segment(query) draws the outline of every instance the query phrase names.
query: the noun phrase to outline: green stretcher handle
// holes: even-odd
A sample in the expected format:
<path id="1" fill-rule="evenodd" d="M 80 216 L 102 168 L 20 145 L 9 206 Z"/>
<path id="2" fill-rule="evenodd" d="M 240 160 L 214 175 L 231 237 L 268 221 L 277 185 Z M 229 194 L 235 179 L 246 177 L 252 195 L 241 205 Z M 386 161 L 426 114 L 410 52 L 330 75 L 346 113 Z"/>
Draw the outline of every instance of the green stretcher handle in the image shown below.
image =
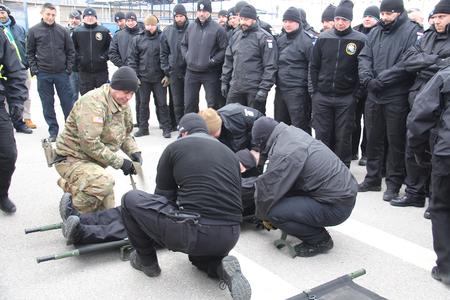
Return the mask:
<path id="1" fill-rule="evenodd" d="M 62 223 L 54 223 L 56 224 L 51 224 L 38 227 L 25 229 L 25 234 L 27 234 L 31 233 L 47 231 L 54 230 L 62 228 Z"/>

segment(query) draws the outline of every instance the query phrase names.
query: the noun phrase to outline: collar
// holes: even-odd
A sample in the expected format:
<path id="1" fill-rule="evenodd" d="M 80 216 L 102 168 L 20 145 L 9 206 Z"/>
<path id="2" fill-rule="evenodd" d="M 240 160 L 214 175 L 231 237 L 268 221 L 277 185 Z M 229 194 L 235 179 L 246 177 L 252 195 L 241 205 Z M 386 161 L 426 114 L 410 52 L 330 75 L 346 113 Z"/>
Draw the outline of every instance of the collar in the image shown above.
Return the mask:
<path id="1" fill-rule="evenodd" d="M 338 36 L 344 36 L 350 34 L 353 30 L 351 26 L 348 27 L 348 28 L 343 31 L 338 31 L 335 27 L 334 29 L 334 33 Z"/>
<path id="2" fill-rule="evenodd" d="M 93 24 L 87 24 L 83 23 L 83 24 L 86 28 L 91 29 L 97 27 L 97 22 Z"/>
<path id="3" fill-rule="evenodd" d="M 42 18 L 41 21 L 41 22 L 44 26 L 49 27 L 54 27 L 56 23 L 55 21 L 54 23 L 50 25 L 44 22 Z"/>
<path id="4" fill-rule="evenodd" d="M 294 39 L 301 31 L 301 27 L 298 27 L 300 28 L 296 30 L 289 33 L 286 32 L 287 39 Z"/>
<path id="5" fill-rule="evenodd" d="M 107 103 L 110 110 L 113 114 L 117 113 L 121 111 L 122 111 L 123 107 L 114 100 L 110 93 L 110 84 L 105 84 L 103 87 L 103 92 L 107 100 Z"/>

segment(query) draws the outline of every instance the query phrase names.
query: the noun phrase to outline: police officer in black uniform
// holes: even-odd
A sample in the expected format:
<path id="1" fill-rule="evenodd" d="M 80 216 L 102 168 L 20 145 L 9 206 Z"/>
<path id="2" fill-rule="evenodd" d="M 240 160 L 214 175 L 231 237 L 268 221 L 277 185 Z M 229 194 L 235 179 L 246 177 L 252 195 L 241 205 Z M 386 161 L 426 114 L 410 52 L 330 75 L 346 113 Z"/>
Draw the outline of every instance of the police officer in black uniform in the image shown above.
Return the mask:
<path id="1" fill-rule="evenodd" d="M 0 210 L 9 213 L 13 213 L 17 210 L 13 202 L 9 199 L 8 192 L 15 167 L 15 163 L 17 158 L 17 151 L 11 119 L 22 119 L 23 113 L 23 103 L 27 100 L 28 92 L 25 83 L 27 76 L 24 66 L 22 65 L 14 47 L 8 40 L 4 32 L 0 30 L 0 65 L 2 66 L 0 84 Z M 9 107 L 9 116 L 5 107 L 7 103 Z"/>

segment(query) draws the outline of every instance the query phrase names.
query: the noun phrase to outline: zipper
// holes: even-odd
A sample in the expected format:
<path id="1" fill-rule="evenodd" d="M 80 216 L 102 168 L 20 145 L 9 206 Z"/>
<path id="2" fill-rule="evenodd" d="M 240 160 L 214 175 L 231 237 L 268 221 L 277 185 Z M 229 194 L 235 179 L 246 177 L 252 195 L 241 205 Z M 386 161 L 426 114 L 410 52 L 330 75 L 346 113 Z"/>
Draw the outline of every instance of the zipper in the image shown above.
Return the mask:
<path id="1" fill-rule="evenodd" d="M 93 66 L 93 49 L 92 34 L 92 30 L 93 32 L 92 28 L 89 28 L 90 45 L 90 59 L 91 71 L 92 73 L 94 69 Z"/>
<path id="2" fill-rule="evenodd" d="M 338 46 L 336 58 L 336 62 L 333 74 L 332 89 L 333 92 L 335 92 L 335 83 L 337 71 L 338 63 L 339 59 L 339 55 L 341 43 L 341 39 L 339 39 L 338 42 Z"/>

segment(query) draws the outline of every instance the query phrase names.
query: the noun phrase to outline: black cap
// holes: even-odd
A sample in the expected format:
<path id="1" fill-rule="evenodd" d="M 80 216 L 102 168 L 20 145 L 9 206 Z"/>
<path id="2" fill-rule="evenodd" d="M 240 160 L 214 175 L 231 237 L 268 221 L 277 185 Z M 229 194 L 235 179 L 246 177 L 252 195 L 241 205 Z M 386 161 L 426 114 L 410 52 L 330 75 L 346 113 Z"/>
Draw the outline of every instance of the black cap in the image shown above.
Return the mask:
<path id="1" fill-rule="evenodd" d="M 267 142 L 271 134 L 275 128 L 279 123 L 273 119 L 268 117 L 260 117 L 259 119 L 255 121 L 253 126 L 252 129 L 252 144 L 259 148 L 259 151 L 262 152 L 265 150 Z"/>
<path id="2" fill-rule="evenodd" d="M 363 17 L 370 16 L 378 20 L 380 19 L 380 11 L 378 7 L 376 6 L 370 6 L 366 8 L 363 14 Z"/>
<path id="3" fill-rule="evenodd" d="M 294 7 L 289 7 L 283 15 L 283 21 L 288 20 L 290 21 L 294 21 L 300 24 L 301 22 L 301 18 L 300 13 L 298 9 Z"/>
<path id="4" fill-rule="evenodd" d="M 133 12 L 127 12 L 125 16 L 125 18 L 126 20 L 131 19 L 137 21 L 137 17 L 135 13 Z"/>
<path id="5" fill-rule="evenodd" d="M 235 155 L 242 165 L 248 170 L 256 167 L 256 161 L 255 157 L 251 154 L 250 150 L 246 149 L 244 149 L 235 153 Z"/>
<path id="6" fill-rule="evenodd" d="M 72 18 L 76 19 L 81 20 L 81 14 L 78 10 L 74 10 L 69 14 L 69 18 Z"/>
<path id="7" fill-rule="evenodd" d="M 226 10 L 221 10 L 218 12 L 218 16 L 223 16 L 227 17 L 228 15 L 228 11 Z"/>
<path id="8" fill-rule="evenodd" d="M 11 13 L 8 7 L 2 4 L 0 4 L 0 11 L 4 11 L 7 12 L 8 15 L 12 14 Z"/>
<path id="9" fill-rule="evenodd" d="M 114 16 L 114 21 L 117 22 L 120 20 L 125 19 L 125 14 L 122 12 L 117 12 Z"/>
<path id="10" fill-rule="evenodd" d="M 338 17 L 346 19 L 350 21 L 354 20 L 353 19 L 353 7 L 354 5 L 352 1 L 348 0 L 342 0 L 335 10 L 335 17 Z"/>
<path id="11" fill-rule="evenodd" d="M 256 20 L 257 18 L 256 8 L 251 5 L 246 5 L 242 7 L 240 11 L 240 17 L 242 17 Z"/>
<path id="12" fill-rule="evenodd" d="M 186 17 L 187 17 L 187 12 L 185 6 L 181 4 L 177 4 L 177 6 L 176 4 L 173 10 L 173 16 L 178 15 L 176 14 L 183 15 Z"/>
<path id="13" fill-rule="evenodd" d="M 336 6 L 335 6 L 331 4 L 330 5 L 326 7 L 322 14 L 321 22 L 328 21 L 333 21 L 334 19 L 335 14 Z"/>
<path id="14" fill-rule="evenodd" d="M 135 71 L 130 67 L 126 66 L 122 66 L 114 73 L 111 79 L 111 83 L 110 85 L 113 89 L 117 90 L 126 91 L 132 91 L 136 92 L 139 86 L 140 81 L 139 80 L 137 76 Z"/>
<path id="15" fill-rule="evenodd" d="M 179 122 L 178 129 L 180 135 L 180 137 L 182 133 L 188 132 L 188 134 L 190 134 L 200 132 L 208 134 L 208 130 L 207 125 L 205 121 L 201 116 L 196 113 L 187 113 L 181 118 Z"/>
<path id="16" fill-rule="evenodd" d="M 380 11 L 383 12 L 390 12 L 401 13 L 404 11 L 404 7 L 403 0 L 382 0 L 380 6 Z"/>
<path id="17" fill-rule="evenodd" d="M 436 14 L 450 14 L 450 0 L 441 0 L 435 7 L 433 11 L 433 15 Z"/>
<path id="18" fill-rule="evenodd" d="M 201 0 L 197 2 L 197 11 L 202 10 L 207 11 L 211 13 L 212 12 L 212 8 L 211 1 L 209 0 Z"/>
<path id="19" fill-rule="evenodd" d="M 249 3 L 245 1 L 240 1 L 236 3 L 235 5 L 235 9 L 236 9 L 235 11 L 238 15 L 240 12 L 240 11 L 242 8 L 243 7 L 247 5 L 249 5 Z"/>
<path id="20" fill-rule="evenodd" d="M 235 16 L 237 16 L 236 9 L 237 8 L 233 7 L 229 9 L 227 14 L 228 18 Z"/>
<path id="21" fill-rule="evenodd" d="M 93 16 L 97 17 L 97 15 L 95 9 L 89 7 L 85 9 L 83 13 L 83 19 L 86 16 Z"/>

